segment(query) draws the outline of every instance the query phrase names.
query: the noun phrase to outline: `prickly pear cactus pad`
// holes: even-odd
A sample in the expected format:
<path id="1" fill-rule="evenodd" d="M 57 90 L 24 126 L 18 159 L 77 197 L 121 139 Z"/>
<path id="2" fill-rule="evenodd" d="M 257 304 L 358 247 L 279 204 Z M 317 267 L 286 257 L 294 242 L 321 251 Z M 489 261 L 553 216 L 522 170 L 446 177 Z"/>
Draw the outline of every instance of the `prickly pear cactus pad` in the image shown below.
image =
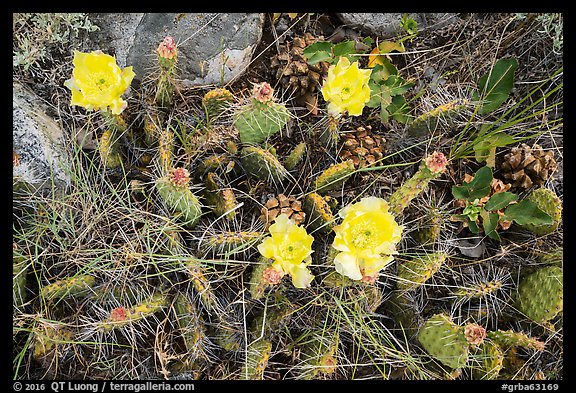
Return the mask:
<path id="1" fill-rule="evenodd" d="M 543 323 L 552 319 L 563 310 L 563 269 L 557 266 L 549 266 L 537 270 L 524 278 L 520 283 L 518 287 L 518 309 L 534 322 Z"/>
<path id="2" fill-rule="evenodd" d="M 13 13 L 13 279 L 12 380 L 258 380 L 288 383 L 292 380 L 486 380 L 490 379 L 559 380 L 563 379 L 563 167 L 563 13 L 150 13 Z"/>
<path id="3" fill-rule="evenodd" d="M 450 320 L 449 316 L 442 314 L 437 314 L 428 319 L 418 333 L 418 339 L 421 344 L 429 355 L 448 367 L 456 369 L 466 366 L 469 354 L 469 344 L 464 334 L 464 329 Z"/>

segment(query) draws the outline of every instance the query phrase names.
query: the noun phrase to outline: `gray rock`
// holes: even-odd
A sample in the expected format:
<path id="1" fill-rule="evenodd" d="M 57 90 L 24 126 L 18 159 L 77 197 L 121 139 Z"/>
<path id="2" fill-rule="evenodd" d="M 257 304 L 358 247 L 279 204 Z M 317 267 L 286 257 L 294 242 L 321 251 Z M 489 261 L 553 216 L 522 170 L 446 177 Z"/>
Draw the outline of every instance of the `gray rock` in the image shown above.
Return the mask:
<path id="1" fill-rule="evenodd" d="M 90 19 L 101 28 L 91 36 L 91 50 L 114 48 L 119 67 L 133 66 L 136 75 L 135 79 L 142 81 L 152 76 L 157 69 L 156 48 L 166 35 L 171 35 L 176 41 L 178 48 L 178 59 L 179 79 L 185 87 L 205 85 L 222 85 L 233 81 L 244 73 L 250 63 L 256 47 L 261 40 L 265 14 L 255 13 L 151 13 L 135 14 L 94 14 Z"/>
<path id="2" fill-rule="evenodd" d="M 62 127 L 52 118 L 47 113 L 47 105 L 29 88 L 17 82 L 13 82 L 13 151 L 19 155 L 19 164 L 13 167 L 13 177 L 18 178 L 37 189 L 52 188 L 52 182 L 57 189 L 62 190 L 70 184 L 70 178 L 67 172 L 70 163 L 65 136 Z"/>
<path id="3" fill-rule="evenodd" d="M 400 25 L 403 13 L 339 13 L 338 16 L 342 22 L 363 32 L 369 34 L 373 34 L 385 38 L 391 38 L 395 35 L 406 32 Z M 407 14 L 418 23 L 418 31 L 422 32 L 439 29 L 458 20 L 458 14 L 452 13 L 412 13 Z"/>

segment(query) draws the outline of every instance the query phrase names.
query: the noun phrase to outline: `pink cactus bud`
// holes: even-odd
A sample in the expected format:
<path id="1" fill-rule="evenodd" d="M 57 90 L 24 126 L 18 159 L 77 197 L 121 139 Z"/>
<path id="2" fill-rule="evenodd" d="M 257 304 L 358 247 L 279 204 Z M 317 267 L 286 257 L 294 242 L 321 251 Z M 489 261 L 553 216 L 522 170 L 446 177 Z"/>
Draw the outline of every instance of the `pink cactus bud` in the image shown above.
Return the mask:
<path id="1" fill-rule="evenodd" d="M 174 40 L 171 36 L 166 36 L 162 42 L 158 45 L 157 52 L 158 56 L 165 59 L 171 59 L 177 56 L 177 49 L 176 44 Z"/>
<path id="2" fill-rule="evenodd" d="M 183 188 L 187 187 L 190 181 L 190 176 L 188 170 L 182 167 L 176 168 L 171 168 L 169 178 L 173 185 L 179 188 Z"/>
<path id="3" fill-rule="evenodd" d="M 282 278 L 282 274 L 279 271 L 272 267 L 268 267 L 263 273 L 263 280 L 267 283 L 273 285 L 279 284 Z"/>
<path id="4" fill-rule="evenodd" d="M 267 82 L 261 82 L 263 83 L 256 84 L 254 85 L 253 90 L 253 95 L 255 99 L 263 103 L 265 103 L 273 99 L 273 91 L 274 91 L 270 84 Z"/>
<path id="5" fill-rule="evenodd" d="M 434 173 L 439 173 L 443 172 L 446 168 L 448 162 L 446 158 L 442 152 L 435 151 L 425 159 L 425 163 L 429 170 Z"/>
<path id="6" fill-rule="evenodd" d="M 486 337 L 486 329 L 481 326 L 477 324 L 472 323 L 464 326 L 464 334 L 468 342 L 473 345 L 480 345 Z"/>
<path id="7" fill-rule="evenodd" d="M 119 307 L 112 310 L 110 316 L 111 320 L 115 322 L 124 321 L 126 320 L 126 309 L 123 307 Z"/>

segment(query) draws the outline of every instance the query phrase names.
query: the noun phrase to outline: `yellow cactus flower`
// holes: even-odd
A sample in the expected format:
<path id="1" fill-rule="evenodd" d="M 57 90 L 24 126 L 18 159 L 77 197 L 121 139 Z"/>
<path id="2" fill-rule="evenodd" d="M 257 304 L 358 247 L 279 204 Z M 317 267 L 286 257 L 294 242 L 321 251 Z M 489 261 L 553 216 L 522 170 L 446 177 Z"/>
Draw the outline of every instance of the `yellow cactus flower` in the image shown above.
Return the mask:
<path id="1" fill-rule="evenodd" d="M 341 252 L 336 255 L 334 262 L 337 272 L 354 280 L 371 281 L 375 279 L 380 270 L 393 260 L 393 256 L 396 252 L 396 244 L 401 240 L 402 230 L 388 210 L 388 204 L 384 199 L 375 197 L 367 197 L 358 202 L 347 206 L 340 210 L 339 215 L 343 220 L 341 224 L 333 228 L 336 234 L 332 247 Z"/>
<path id="2" fill-rule="evenodd" d="M 314 277 L 310 272 L 307 267 L 311 260 L 313 237 L 306 232 L 305 228 L 297 226 L 286 214 L 281 214 L 276 218 L 274 223 L 269 228 L 270 236 L 264 239 L 262 243 L 258 245 L 259 252 L 265 257 L 273 260 L 272 267 L 282 276 L 288 274 L 291 276 L 293 285 L 297 288 L 308 288 Z"/>
<path id="3" fill-rule="evenodd" d="M 135 75 L 131 66 L 127 67 L 122 70 L 116 63 L 115 57 L 105 54 L 100 51 L 96 51 L 89 53 L 74 51 L 74 57 L 73 61 L 74 67 L 72 77 L 63 84 L 72 91 L 72 96 L 70 104 L 83 107 L 89 110 L 105 110 L 109 108 L 113 114 L 118 115 L 126 108 L 127 103 L 120 97 L 129 87 Z"/>
<path id="4" fill-rule="evenodd" d="M 371 74 L 371 70 L 359 69 L 357 60 L 351 64 L 348 58 L 344 57 L 340 57 L 337 64 L 330 66 L 327 77 L 322 87 L 322 93 L 323 97 L 328 103 L 328 112 L 334 115 L 343 114 L 346 110 L 350 116 L 357 116 L 361 115 L 365 105 L 370 99 L 371 92 L 368 83 Z"/>

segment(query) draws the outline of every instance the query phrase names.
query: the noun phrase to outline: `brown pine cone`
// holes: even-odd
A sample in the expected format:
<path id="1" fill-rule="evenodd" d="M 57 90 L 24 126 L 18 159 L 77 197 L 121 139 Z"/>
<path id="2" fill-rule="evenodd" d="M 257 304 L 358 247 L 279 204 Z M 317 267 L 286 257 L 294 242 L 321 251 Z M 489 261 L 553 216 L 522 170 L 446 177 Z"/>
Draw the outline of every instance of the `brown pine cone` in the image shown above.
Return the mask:
<path id="1" fill-rule="evenodd" d="M 309 66 L 306 59 L 303 55 L 303 49 L 319 40 L 309 33 L 305 33 L 304 37 L 297 36 L 293 38 L 292 42 L 288 41 L 279 47 L 279 53 L 273 56 L 271 60 L 271 67 L 276 70 L 276 78 L 285 90 L 289 91 L 294 97 L 305 95 L 307 93 L 313 93 L 321 84 L 323 79 L 327 74 L 329 63 L 323 61 Z"/>
<path id="2" fill-rule="evenodd" d="M 342 160 L 352 159 L 356 168 L 360 168 L 370 166 L 376 161 L 382 158 L 385 151 L 385 144 L 386 140 L 382 137 L 372 132 L 372 127 L 368 125 L 367 127 L 360 126 L 355 131 L 342 133 L 342 147 L 339 154 Z"/>
<path id="3" fill-rule="evenodd" d="M 537 143 L 532 148 L 523 142 L 519 147 L 513 147 L 510 152 L 504 156 L 503 161 L 501 165 L 502 177 L 510 182 L 513 187 L 520 187 L 525 189 L 529 189 L 534 184 L 542 186 L 557 169 L 556 162 L 552 151 L 544 151 Z"/>
<path id="4" fill-rule="evenodd" d="M 270 198 L 266 203 L 264 207 L 262 207 L 261 212 L 260 220 L 265 223 L 267 229 L 274 221 L 279 214 L 286 214 L 289 218 L 293 220 L 296 225 L 300 225 L 305 219 L 305 213 L 302 209 L 301 202 L 295 198 L 291 196 L 286 197 L 284 194 L 280 194 L 275 197 Z"/>

